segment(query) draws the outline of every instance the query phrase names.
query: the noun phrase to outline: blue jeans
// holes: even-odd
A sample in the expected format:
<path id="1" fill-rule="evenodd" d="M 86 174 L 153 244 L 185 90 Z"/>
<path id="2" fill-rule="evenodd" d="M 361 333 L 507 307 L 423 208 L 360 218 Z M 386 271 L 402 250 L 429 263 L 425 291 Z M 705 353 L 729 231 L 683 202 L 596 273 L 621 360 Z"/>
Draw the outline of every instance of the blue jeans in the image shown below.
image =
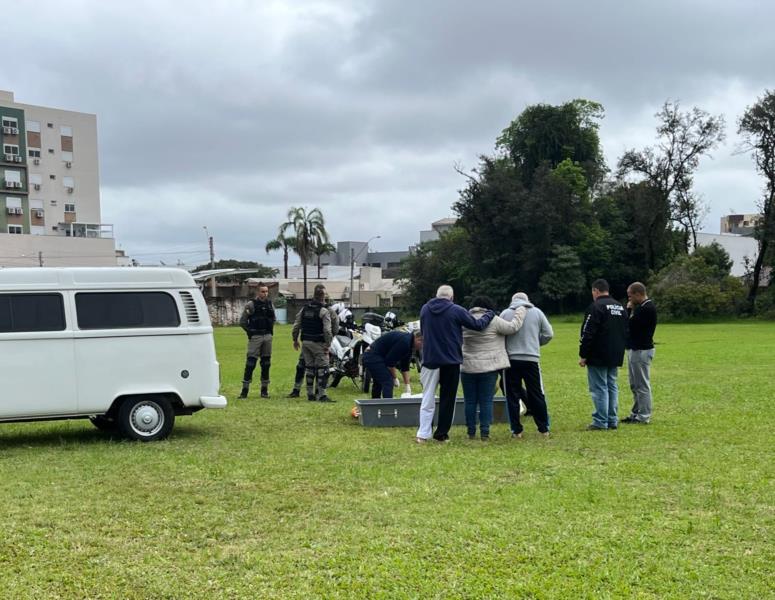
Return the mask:
<path id="1" fill-rule="evenodd" d="M 617 367 L 600 367 L 587 365 L 587 372 L 589 389 L 595 409 L 592 415 L 592 425 L 605 429 L 618 427 L 618 404 Z"/>
<path id="2" fill-rule="evenodd" d="M 468 435 L 475 435 L 477 420 L 477 406 L 479 410 L 480 433 L 482 437 L 489 437 L 489 432 L 493 417 L 493 399 L 498 371 L 483 373 L 461 373 L 461 379 L 465 402 L 465 415 Z"/>

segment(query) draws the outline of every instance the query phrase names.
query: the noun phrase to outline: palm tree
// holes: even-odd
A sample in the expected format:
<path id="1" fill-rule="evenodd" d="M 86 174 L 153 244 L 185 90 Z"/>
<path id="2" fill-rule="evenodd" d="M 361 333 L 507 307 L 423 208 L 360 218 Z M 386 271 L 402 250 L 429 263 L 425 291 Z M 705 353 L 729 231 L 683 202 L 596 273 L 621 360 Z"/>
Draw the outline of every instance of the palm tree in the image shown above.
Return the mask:
<path id="1" fill-rule="evenodd" d="M 316 256 L 317 270 L 317 278 L 320 279 L 321 275 L 321 257 L 326 254 L 336 252 L 336 247 L 328 241 L 322 241 L 322 239 L 320 244 L 316 244 L 313 250 L 313 254 Z"/>
<path id="2" fill-rule="evenodd" d="M 294 237 L 286 237 L 284 234 L 284 226 L 281 226 L 277 237 L 267 242 L 265 249 L 267 254 L 273 251 L 283 249 L 284 278 L 288 279 L 288 266 L 289 252 L 294 249 L 295 239 Z"/>
<path id="3" fill-rule="evenodd" d="M 303 271 L 303 284 L 304 298 L 307 299 L 307 266 L 315 248 L 328 242 L 328 234 L 325 228 L 325 222 L 321 210 L 317 208 L 308 211 L 303 207 L 292 207 L 288 213 L 288 220 L 281 228 L 282 233 L 291 228 L 295 233 L 295 245 L 294 250 L 301 260 Z"/>

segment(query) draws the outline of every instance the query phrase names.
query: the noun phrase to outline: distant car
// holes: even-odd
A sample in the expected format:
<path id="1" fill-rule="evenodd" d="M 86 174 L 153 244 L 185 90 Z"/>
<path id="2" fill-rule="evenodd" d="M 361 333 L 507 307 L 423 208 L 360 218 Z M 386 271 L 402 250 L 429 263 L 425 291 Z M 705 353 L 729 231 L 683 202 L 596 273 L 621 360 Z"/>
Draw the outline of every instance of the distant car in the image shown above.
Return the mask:
<path id="1" fill-rule="evenodd" d="M 87 418 L 99 429 L 116 431 L 131 439 L 146 441 L 164 439 L 172 430 L 176 415 L 188 415 L 204 408 L 225 408 L 227 401 L 219 392 L 219 365 L 216 358 L 212 328 L 205 301 L 191 275 L 179 268 L 20 268 L 0 269 L 0 379 L 4 383 L 0 401 L 0 422 Z"/>

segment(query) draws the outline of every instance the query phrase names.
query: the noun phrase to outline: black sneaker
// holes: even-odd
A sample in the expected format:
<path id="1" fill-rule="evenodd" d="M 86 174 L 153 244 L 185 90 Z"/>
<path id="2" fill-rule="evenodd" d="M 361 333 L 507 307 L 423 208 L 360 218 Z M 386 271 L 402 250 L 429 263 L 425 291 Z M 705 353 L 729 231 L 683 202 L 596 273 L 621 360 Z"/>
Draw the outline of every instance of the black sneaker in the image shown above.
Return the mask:
<path id="1" fill-rule="evenodd" d="M 300 391 L 296 389 L 293 389 L 287 396 L 287 398 L 299 398 L 300 396 Z"/>
<path id="2" fill-rule="evenodd" d="M 311 402 L 313 402 L 317 400 L 314 394 L 308 394 L 307 396 L 307 400 Z"/>
<path id="3" fill-rule="evenodd" d="M 588 431 L 606 431 L 607 429 L 606 427 L 602 427 L 592 424 L 591 424 L 586 427 L 587 432 Z"/>
<path id="4" fill-rule="evenodd" d="M 243 388 L 240 393 L 238 397 L 238 399 L 244 399 L 248 397 L 248 390 L 247 388 Z"/>
<path id="5" fill-rule="evenodd" d="M 265 388 L 261 390 L 260 395 L 261 398 L 270 398 L 270 397 L 266 388 Z"/>
<path id="6" fill-rule="evenodd" d="M 633 416 L 629 416 L 624 418 L 619 422 L 629 424 L 631 424 L 639 422 Z"/>
<path id="7" fill-rule="evenodd" d="M 324 395 L 319 398 L 318 399 L 319 402 L 329 403 L 333 403 L 337 402 L 326 395 Z"/>

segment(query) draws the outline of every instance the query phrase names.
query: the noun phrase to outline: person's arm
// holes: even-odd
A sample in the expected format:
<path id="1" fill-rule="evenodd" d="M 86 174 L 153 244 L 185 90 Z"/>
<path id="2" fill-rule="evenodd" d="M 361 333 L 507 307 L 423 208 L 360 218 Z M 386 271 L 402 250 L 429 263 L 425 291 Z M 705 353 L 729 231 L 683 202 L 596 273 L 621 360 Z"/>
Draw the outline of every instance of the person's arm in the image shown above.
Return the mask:
<path id="1" fill-rule="evenodd" d="M 459 324 L 469 329 L 476 331 L 481 331 L 487 328 L 495 315 L 493 311 L 489 310 L 486 312 L 478 319 L 474 317 L 462 307 L 456 305 L 454 308 L 457 319 Z"/>
<path id="2" fill-rule="evenodd" d="M 274 325 L 276 321 L 276 317 L 275 310 L 273 303 L 269 300 L 270 330 Z"/>
<path id="3" fill-rule="evenodd" d="M 249 319 L 253 312 L 253 304 L 250 300 L 246 305 L 242 313 L 240 318 L 239 323 L 241 327 L 246 333 L 250 337 L 251 334 L 248 327 Z"/>
<path id="4" fill-rule="evenodd" d="M 299 344 L 298 339 L 301 327 L 303 308 L 297 312 L 294 322 L 292 330 L 292 336 L 294 349 L 297 350 L 299 349 Z"/>
<path id="5" fill-rule="evenodd" d="M 326 346 L 329 346 L 331 342 L 333 337 L 332 330 L 332 322 L 331 311 L 325 307 L 321 309 L 320 315 L 322 319 L 323 323 L 323 330 L 324 342 Z"/>
<path id="6" fill-rule="evenodd" d="M 505 320 L 498 316 L 494 316 L 492 323 L 494 324 L 496 333 L 503 336 L 511 335 L 517 332 L 522 326 L 528 310 L 524 307 L 520 307 L 513 312 L 512 320 Z"/>
<path id="7" fill-rule="evenodd" d="M 583 323 L 581 331 L 580 345 L 579 354 L 581 366 L 585 366 L 588 357 L 599 329 L 600 323 L 600 315 L 594 304 L 588 312 Z"/>
<path id="8" fill-rule="evenodd" d="M 539 345 L 542 346 L 548 344 L 553 338 L 553 329 L 550 323 L 545 315 L 541 312 L 541 317 L 539 331 Z"/>

